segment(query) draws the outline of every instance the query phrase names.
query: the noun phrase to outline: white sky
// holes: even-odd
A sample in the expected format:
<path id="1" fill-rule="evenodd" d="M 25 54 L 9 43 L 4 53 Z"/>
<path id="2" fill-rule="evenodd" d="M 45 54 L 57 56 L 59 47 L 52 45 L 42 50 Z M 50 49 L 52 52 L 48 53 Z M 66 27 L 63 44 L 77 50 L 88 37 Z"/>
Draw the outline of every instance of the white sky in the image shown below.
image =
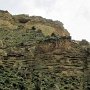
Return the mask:
<path id="1" fill-rule="evenodd" d="M 0 9 L 3 10 L 7 10 L 12 14 L 20 14 L 24 13 L 25 14 L 29 14 L 30 16 L 33 15 L 41 16 L 49 19 L 58 20 L 64 23 L 64 27 L 71 33 L 72 38 L 78 40 L 85 39 L 89 41 L 90 41 L 90 0 L 0 0 Z"/>

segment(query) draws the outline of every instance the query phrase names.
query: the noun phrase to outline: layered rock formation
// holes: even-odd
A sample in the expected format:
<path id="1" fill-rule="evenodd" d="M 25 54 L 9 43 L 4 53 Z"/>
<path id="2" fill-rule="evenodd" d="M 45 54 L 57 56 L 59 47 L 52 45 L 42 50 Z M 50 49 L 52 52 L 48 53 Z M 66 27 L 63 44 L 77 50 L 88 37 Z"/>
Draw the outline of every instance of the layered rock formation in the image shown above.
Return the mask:
<path id="1" fill-rule="evenodd" d="M 50 20 L 37 16 L 33 16 L 29 17 L 28 15 L 21 14 L 23 15 L 12 15 L 7 11 L 0 11 L 0 23 L 5 22 L 4 25 L 0 24 L 0 90 L 90 90 L 90 43 L 85 40 L 80 41 L 76 41 L 72 40 L 70 35 L 68 31 L 64 28 L 62 23 L 58 21 L 54 21 Z M 8 22 L 10 24 L 5 24 Z"/>

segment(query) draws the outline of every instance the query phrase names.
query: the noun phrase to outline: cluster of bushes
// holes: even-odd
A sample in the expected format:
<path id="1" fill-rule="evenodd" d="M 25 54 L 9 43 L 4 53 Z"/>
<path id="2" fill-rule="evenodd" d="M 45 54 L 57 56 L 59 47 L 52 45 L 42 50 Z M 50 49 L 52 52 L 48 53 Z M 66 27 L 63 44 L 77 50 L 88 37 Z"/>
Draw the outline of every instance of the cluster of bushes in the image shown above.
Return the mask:
<path id="1" fill-rule="evenodd" d="M 35 30 L 35 29 L 33 26 L 31 30 L 11 30 L 13 31 L 8 30 L 4 30 L 0 29 L 0 40 L 2 40 L 5 45 L 8 46 L 15 46 L 21 43 L 23 43 L 31 41 L 31 43 L 36 42 L 34 41 L 40 40 L 44 37 L 43 33 L 39 30 Z"/>

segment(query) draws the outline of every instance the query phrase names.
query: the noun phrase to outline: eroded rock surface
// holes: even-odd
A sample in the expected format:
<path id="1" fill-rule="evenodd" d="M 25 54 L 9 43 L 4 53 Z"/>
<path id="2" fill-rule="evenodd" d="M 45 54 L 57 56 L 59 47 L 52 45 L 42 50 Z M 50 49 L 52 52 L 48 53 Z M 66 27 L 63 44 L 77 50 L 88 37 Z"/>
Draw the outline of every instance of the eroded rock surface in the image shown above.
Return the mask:
<path id="1" fill-rule="evenodd" d="M 64 29 L 63 25 L 61 22 L 57 21 L 48 20 L 41 17 L 35 16 L 30 16 L 22 14 L 23 15 L 12 15 L 7 11 L 0 11 L 0 20 L 2 20 L 0 23 L 3 21 L 8 22 L 17 28 L 13 28 L 7 24 L 7 28 L 5 23 L 5 27 L 1 24 L 0 25 L 0 90 L 90 90 L 90 43 L 85 40 L 79 41 L 73 41 L 70 35 L 66 29 Z"/>

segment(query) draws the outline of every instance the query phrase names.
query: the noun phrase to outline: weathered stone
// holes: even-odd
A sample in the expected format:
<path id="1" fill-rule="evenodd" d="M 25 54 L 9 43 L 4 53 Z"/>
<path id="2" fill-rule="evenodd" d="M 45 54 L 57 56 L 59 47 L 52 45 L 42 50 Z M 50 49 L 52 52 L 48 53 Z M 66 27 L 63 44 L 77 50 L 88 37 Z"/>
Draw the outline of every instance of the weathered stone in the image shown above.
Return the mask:
<path id="1" fill-rule="evenodd" d="M 0 28 L 4 28 L 0 30 L 0 90 L 89 90 L 90 88 L 90 43 L 84 40 L 80 41 L 73 41 L 68 31 L 64 28 L 62 23 L 58 21 L 54 21 L 37 16 L 30 16 L 22 14 L 23 15 L 12 15 L 7 11 L 0 11 L 0 16 L 1 24 Z M 12 27 L 15 25 L 17 28 Z"/>

